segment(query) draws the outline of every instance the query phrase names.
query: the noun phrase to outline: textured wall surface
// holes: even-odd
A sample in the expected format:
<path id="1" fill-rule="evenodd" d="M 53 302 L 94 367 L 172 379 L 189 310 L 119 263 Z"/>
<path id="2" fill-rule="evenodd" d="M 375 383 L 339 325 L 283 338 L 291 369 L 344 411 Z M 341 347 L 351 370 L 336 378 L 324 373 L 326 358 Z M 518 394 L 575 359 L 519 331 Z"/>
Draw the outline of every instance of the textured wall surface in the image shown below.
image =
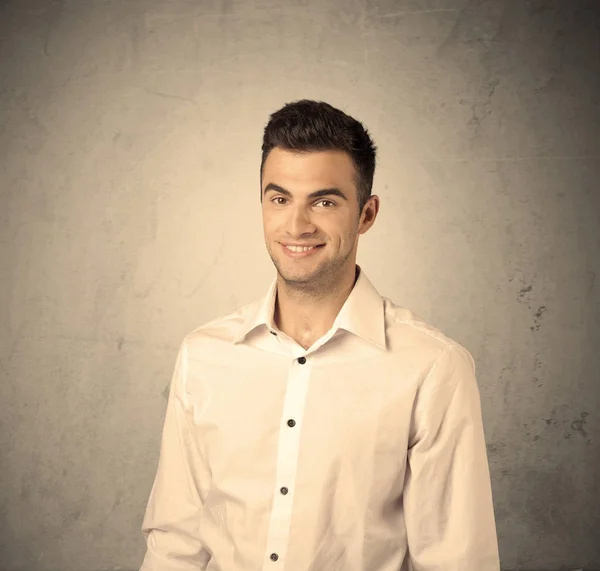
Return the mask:
<path id="1" fill-rule="evenodd" d="M 166 393 L 179 343 L 188 331 L 263 295 L 275 273 L 263 243 L 258 176 L 261 136 L 269 114 L 286 102 L 306 97 L 325 100 L 364 121 L 380 150 L 374 190 L 382 199 L 377 224 L 361 239 L 358 260 L 382 294 L 409 308 L 467 347 L 477 362 L 503 569 L 600 568 L 600 357 L 600 147 L 600 6 L 597 0 L 7 0 L 0 2 L 0 568 L 4 571 L 94 571 L 138 568 L 145 551 L 140 526 L 157 464 Z"/>

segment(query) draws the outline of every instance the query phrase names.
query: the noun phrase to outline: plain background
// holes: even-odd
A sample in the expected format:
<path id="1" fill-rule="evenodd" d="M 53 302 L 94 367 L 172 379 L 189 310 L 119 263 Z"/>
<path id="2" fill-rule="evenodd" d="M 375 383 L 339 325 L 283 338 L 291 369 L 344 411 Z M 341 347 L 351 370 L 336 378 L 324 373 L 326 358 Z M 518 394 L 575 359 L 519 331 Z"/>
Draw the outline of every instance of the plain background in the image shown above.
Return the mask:
<path id="1" fill-rule="evenodd" d="M 503 569 L 600 568 L 599 300 L 600 242 L 599 152 L 600 8 L 596 0 L 161 0 L 17 0 L 0 2 L 0 568 L 5 571 L 100 571 L 139 568 L 145 550 L 140 527 L 156 469 L 167 391 L 179 343 L 190 330 L 262 296 L 276 273 L 264 246 L 259 195 L 260 143 L 268 115 L 287 102 L 303 98 L 326 100 L 365 123 L 380 151 L 373 192 L 382 198 L 377 224 L 360 240 L 358 261 L 381 294 L 410 309 L 467 347 L 477 364 Z"/>

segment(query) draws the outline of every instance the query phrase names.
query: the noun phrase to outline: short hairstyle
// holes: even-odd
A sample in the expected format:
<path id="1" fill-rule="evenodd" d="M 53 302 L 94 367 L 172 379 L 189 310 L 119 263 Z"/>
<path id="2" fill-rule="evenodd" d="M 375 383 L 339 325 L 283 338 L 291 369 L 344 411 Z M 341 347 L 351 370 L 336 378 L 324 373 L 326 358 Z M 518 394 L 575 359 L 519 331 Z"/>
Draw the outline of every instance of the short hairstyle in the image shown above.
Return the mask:
<path id="1" fill-rule="evenodd" d="M 264 130 L 260 174 L 262 203 L 262 179 L 264 164 L 271 150 L 276 147 L 301 152 L 312 152 L 328 150 L 338 150 L 348 153 L 355 167 L 355 179 L 360 215 L 371 194 L 376 163 L 376 148 L 368 132 L 359 121 L 325 102 L 304 99 L 289 103 L 270 115 L 269 121 Z"/>

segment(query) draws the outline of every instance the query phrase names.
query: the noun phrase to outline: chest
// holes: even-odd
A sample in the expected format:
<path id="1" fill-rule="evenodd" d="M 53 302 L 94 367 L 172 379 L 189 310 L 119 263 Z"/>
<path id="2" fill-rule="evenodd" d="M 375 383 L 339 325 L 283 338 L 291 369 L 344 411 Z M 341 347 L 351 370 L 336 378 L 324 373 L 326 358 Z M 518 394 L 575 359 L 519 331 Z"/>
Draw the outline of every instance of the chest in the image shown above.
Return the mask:
<path id="1" fill-rule="evenodd" d="M 383 459 L 391 455 L 399 457 L 406 453 L 416 380 L 409 370 L 362 361 L 352 362 L 347 363 L 304 365 L 286 362 L 260 366 L 238 362 L 204 365 L 196 371 L 189 371 L 188 396 L 191 403 L 195 438 L 202 455 L 210 465 L 215 478 L 225 478 L 232 473 L 246 473 L 253 479 L 271 477 L 275 461 L 283 446 L 285 453 L 293 456 L 302 450 L 309 451 L 311 456 L 327 463 L 341 461 L 359 464 L 365 458 Z"/>

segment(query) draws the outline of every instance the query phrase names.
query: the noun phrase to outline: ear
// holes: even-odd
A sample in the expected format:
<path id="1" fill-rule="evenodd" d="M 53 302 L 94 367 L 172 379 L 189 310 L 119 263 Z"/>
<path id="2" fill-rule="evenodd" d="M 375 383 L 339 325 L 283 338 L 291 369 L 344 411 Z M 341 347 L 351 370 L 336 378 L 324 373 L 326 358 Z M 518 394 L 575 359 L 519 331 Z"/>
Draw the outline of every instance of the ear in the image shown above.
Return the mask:
<path id="1" fill-rule="evenodd" d="M 363 212 L 361 216 L 360 229 L 361 234 L 367 231 L 374 223 L 379 210 L 379 197 L 376 195 L 372 195 L 367 202 L 364 207 Z"/>

